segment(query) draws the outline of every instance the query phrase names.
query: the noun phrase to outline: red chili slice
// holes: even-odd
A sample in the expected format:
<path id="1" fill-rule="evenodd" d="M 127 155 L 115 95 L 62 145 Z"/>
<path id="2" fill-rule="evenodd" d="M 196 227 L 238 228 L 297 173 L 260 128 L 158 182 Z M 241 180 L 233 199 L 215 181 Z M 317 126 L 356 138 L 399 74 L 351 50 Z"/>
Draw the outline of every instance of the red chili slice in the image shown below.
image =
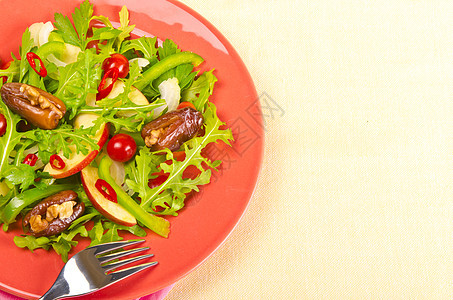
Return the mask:
<path id="1" fill-rule="evenodd" d="M 54 154 L 50 156 L 50 158 L 49 162 L 52 168 L 57 170 L 61 170 L 65 168 L 66 165 L 62 158 L 58 155 L 56 154 Z"/>
<path id="2" fill-rule="evenodd" d="M 36 163 L 38 159 L 38 156 L 34 154 L 30 153 L 32 154 L 28 154 L 24 159 L 22 163 L 25 164 L 32 166 L 34 166 Z"/>
<path id="3" fill-rule="evenodd" d="M 111 69 L 110 69 L 106 72 L 105 73 L 98 87 L 98 92 L 96 95 L 96 100 L 100 100 L 104 98 L 109 95 L 112 90 L 114 84 L 117 80 L 119 75 L 119 71 L 118 68 L 113 68 Z M 104 87 L 106 83 L 107 78 L 111 78 L 112 80 L 111 84 L 110 84 L 106 87 Z"/>
<path id="4" fill-rule="evenodd" d="M 31 67 L 36 73 L 42 77 L 46 77 L 47 75 L 47 71 L 41 59 L 36 53 L 32 52 L 28 52 L 26 55 L 27 60 L 29 63 Z M 35 59 L 39 61 L 40 65 L 40 69 L 38 72 L 37 67 L 35 61 Z"/>
<path id="5" fill-rule="evenodd" d="M 96 183 L 95 184 L 96 189 L 107 199 L 112 202 L 117 203 L 117 195 L 115 191 L 111 185 L 109 183 L 102 179 L 97 179 Z"/>

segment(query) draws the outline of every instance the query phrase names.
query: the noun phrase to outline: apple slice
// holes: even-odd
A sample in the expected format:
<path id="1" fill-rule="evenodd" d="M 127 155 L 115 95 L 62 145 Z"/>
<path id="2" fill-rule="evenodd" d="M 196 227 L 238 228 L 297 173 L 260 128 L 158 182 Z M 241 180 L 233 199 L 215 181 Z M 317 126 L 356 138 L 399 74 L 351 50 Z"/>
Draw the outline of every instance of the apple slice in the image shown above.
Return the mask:
<path id="1" fill-rule="evenodd" d="M 98 169 L 91 166 L 86 166 L 81 172 L 81 176 L 82 184 L 87 195 L 89 199 L 95 208 L 103 215 L 110 220 L 118 224 L 128 226 L 132 226 L 137 223 L 135 217 L 133 216 L 119 204 L 108 200 L 99 192 L 95 186 L 96 181 L 99 179 L 98 173 Z"/>
<path id="2" fill-rule="evenodd" d="M 102 124 L 100 128 L 96 133 L 93 138 L 94 142 L 95 140 L 99 146 L 99 150 L 93 150 L 85 155 L 81 153 L 76 153 L 76 145 L 70 145 L 69 147 L 72 153 L 69 158 L 64 157 L 63 153 L 58 154 L 65 164 L 65 167 L 62 169 L 54 169 L 49 162 L 44 168 L 44 171 L 49 173 L 52 177 L 57 178 L 64 178 L 72 175 L 80 171 L 91 163 L 98 154 L 100 149 L 101 149 L 107 140 L 109 135 L 109 127 L 107 123 L 106 124 Z M 84 113 L 86 114 L 79 114 L 76 118 L 74 122 L 74 127 L 79 129 L 82 125 L 85 129 L 94 125 L 93 123 L 98 116 L 95 114 Z"/>

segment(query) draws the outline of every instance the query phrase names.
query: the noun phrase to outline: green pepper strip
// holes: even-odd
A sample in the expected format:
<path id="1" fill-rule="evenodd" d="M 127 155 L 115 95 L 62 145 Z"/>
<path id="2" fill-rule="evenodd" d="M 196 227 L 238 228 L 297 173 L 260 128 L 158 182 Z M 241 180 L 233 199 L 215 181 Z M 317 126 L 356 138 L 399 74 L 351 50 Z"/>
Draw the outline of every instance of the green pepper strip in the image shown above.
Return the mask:
<path id="1" fill-rule="evenodd" d="M 36 54 L 42 59 L 46 59 L 48 55 L 53 54 L 58 58 L 62 55 L 65 50 L 65 45 L 63 42 L 53 41 L 44 44 L 36 50 Z"/>
<path id="2" fill-rule="evenodd" d="M 101 159 L 98 170 L 100 178 L 105 180 L 114 189 L 117 194 L 118 205 L 119 204 L 130 213 L 139 221 L 147 227 L 156 233 L 164 237 L 168 237 L 170 226 L 169 222 L 165 219 L 151 214 L 147 212 L 128 195 L 113 179 L 110 174 L 110 167 L 113 161 L 106 155 Z"/>
<path id="3" fill-rule="evenodd" d="M 195 66 L 197 66 L 203 62 L 203 58 L 196 54 L 191 52 L 180 52 L 166 57 L 152 66 L 142 74 L 143 78 L 133 85 L 140 90 L 144 88 L 153 81 L 166 72 L 182 64 L 192 63 Z"/>
<path id="4" fill-rule="evenodd" d="M 32 204 L 37 201 L 50 196 L 61 191 L 68 190 L 72 189 L 76 187 L 74 184 L 62 184 L 58 185 L 51 185 L 45 189 L 41 189 L 35 188 L 28 190 L 16 196 L 10 200 L 3 210 L 1 214 L 1 218 L 4 223 L 7 224 L 14 222 L 18 214 L 26 207 Z"/>

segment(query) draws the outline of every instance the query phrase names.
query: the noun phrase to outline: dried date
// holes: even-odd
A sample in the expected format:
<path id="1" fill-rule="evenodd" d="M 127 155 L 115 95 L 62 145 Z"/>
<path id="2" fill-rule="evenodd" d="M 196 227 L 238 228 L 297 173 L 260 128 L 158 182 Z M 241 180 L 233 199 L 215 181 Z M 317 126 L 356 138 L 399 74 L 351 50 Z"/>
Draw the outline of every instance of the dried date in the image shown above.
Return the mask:
<path id="1" fill-rule="evenodd" d="M 37 127 L 44 129 L 55 129 L 58 125 L 59 122 L 63 117 L 66 111 L 66 106 L 62 101 L 53 95 L 33 86 L 21 83 L 13 82 L 15 83 L 5 83 L 2 87 L 0 93 L 4 102 L 14 113 L 18 114 Z"/>
<path id="2" fill-rule="evenodd" d="M 39 203 L 24 217 L 23 222 L 24 227 L 30 227 L 30 234 L 37 237 L 44 236 L 50 236 L 58 234 L 62 232 L 68 228 L 72 222 L 83 214 L 85 209 L 85 206 L 83 202 L 76 203 L 78 197 L 77 193 L 71 190 L 63 191 L 48 197 Z"/>
<path id="3" fill-rule="evenodd" d="M 152 121 L 144 126 L 141 132 L 141 135 L 145 142 L 146 146 L 150 148 L 152 151 L 161 150 L 167 148 L 172 151 L 179 149 L 183 143 L 195 137 L 203 123 L 203 115 L 198 111 L 190 107 L 185 108 L 167 113 Z"/>

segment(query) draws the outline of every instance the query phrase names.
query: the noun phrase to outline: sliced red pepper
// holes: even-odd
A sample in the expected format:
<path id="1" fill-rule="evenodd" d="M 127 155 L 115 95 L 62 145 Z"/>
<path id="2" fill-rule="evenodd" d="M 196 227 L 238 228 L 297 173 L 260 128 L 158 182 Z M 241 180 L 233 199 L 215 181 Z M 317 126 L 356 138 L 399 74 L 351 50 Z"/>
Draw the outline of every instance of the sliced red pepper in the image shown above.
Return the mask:
<path id="1" fill-rule="evenodd" d="M 65 168 L 66 165 L 62 158 L 58 155 L 56 154 L 54 154 L 50 156 L 50 158 L 49 162 L 52 168 L 57 170 L 61 170 Z"/>
<path id="2" fill-rule="evenodd" d="M 100 100 L 104 98 L 109 95 L 112 90 L 114 84 L 117 80 L 119 75 L 119 71 L 118 68 L 113 68 L 105 72 L 105 73 L 98 87 L 98 92 L 96 95 L 96 100 Z M 111 78 L 112 82 L 106 87 L 105 86 L 107 78 Z"/>
<path id="3" fill-rule="evenodd" d="M 32 52 L 28 52 L 26 55 L 26 57 L 31 67 L 36 73 L 42 77 L 46 77 L 47 75 L 47 71 L 41 59 L 36 53 Z M 35 61 L 35 59 L 39 61 L 40 65 L 40 69 L 38 72 L 37 67 Z"/>
<path id="4" fill-rule="evenodd" d="M 35 165 L 38 159 L 38 156 L 35 154 L 30 153 L 30 154 L 27 155 L 24 159 L 22 163 L 25 164 L 29 164 L 27 165 L 33 166 Z"/>
<path id="5" fill-rule="evenodd" d="M 112 202 L 117 203 L 117 195 L 115 191 L 111 185 L 109 183 L 102 179 L 97 179 L 96 183 L 95 184 L 96 189 L 107 199 Z"/>

